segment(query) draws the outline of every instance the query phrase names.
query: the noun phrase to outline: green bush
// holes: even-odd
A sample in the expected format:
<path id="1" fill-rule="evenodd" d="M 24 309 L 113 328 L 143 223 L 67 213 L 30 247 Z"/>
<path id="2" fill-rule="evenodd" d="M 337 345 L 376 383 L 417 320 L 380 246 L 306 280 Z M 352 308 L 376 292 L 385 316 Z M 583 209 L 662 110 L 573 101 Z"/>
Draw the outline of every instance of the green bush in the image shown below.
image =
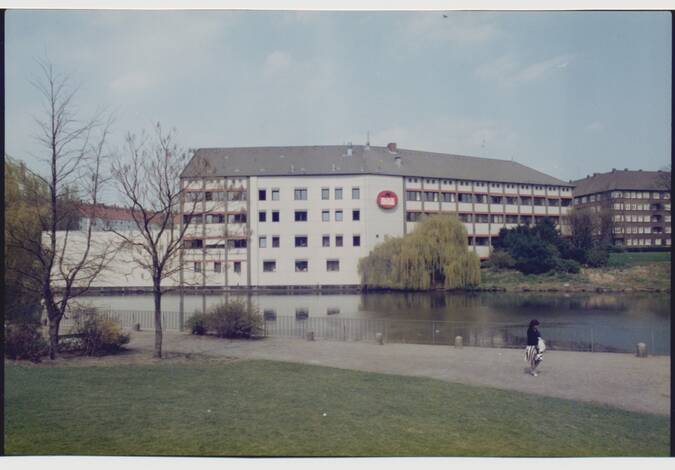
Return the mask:
<path id="1" fill-rule="evenodd" d="M 42 334 L 40 327 L 34 323 L 23 322 L 15 323 L 5 324 L 5 356 L 11 359 L 26 359 L 35 362 L 40 362 L 41 358 L 48 353 L 48 344 Z"/>
<path id="2" fill-rule="evenodd" d="M 589 267 L 598 267 L 607 266 L 609 259 L 609 254 L 608 249 L 600 246 L 596 246 L 587 252 L 586 263 Z"/>
<path id="3" fill-rule="evenodd" d="M 503 250 L 495 250 L 490 256 L 489 261 L 488 259 L 489 266 L 499 269 L 513 269 L 516 263 L 514 258 L 507 252 Z"/>
<path id="4" fill-rule="evenodd" d="M 118 352 L 124 344 L 128 343 L 130 339 L 130 335 L 122 333 L 120 326 L 112 320 L 100 317 L 95 309 L 89 309 L 87 308 L 76 311 L 73 316 L 75 320 L 75 327 L 73 333 L 78 335 L 79 349 L 85 354 L 90 356 L 97 355 L 103 355 Z"/>
<path id="5" fill-rule="evenodd" d="M 559 259 L 556 270 L 561 272 L 574 273 L 579 273 L 581 266 L 577 261 L 570 259 Z"/>
<path id="6" fill-rule="evenodd" d="M 226 338 L 251 338 L 257 336 L 262 333 L 263 322 L 260 313 L 256 307 L 252 306 L 249 308 L 244 302 L 234 301 L 235 302 L 223 303 L 212 306 L 207 313 L 196 314 L 187 322 L 193 334 L 204 334 L 208 332 L 213 332 L 216 336 Z"/>
<path id="7" fill-rule="evenodd" d="M 209 314 L 197 311 L 195 311 L 191 317 L 186 321 L 186 325 L 190 330 L 192 334 L 197 335 L 203 335 L 208 332 Z"/>

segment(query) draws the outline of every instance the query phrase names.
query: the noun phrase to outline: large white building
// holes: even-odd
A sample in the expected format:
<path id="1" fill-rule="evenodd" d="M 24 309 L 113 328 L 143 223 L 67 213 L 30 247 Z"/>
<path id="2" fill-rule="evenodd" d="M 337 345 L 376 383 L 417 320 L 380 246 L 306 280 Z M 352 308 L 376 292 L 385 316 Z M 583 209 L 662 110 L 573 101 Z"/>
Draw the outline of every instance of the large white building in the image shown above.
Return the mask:
<path id="1" fill-rule="evenodd" d="M 199 149 L 182 174 L 181 180 L 186 192 L 181 222 L 190 222 L 183 250 L 181 282 L 188 286 L 221 287 L 353 286 L 360 283 L 357 261 L 388 236 L 400 236 L 412 231 L 421 214 L 456 213 L 465 224 L 470 248 L 482 258 L 489 257 L 492 242 L 501 228 L 534 223 L 540 218 L 551 217 L 566 232 L 565 217 L 572 201 L 572 185 L 512 161 L 398 149 L 394 142 L 386 147 L 350 146 L 266 147 Z"/>

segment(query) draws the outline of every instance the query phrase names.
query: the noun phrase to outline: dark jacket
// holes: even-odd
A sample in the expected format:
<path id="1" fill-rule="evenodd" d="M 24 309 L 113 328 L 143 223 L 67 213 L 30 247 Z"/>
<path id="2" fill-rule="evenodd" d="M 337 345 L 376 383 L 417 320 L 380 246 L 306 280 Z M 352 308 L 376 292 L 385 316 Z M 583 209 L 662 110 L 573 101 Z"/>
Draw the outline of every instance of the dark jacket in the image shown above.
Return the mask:
<path id="1" fill-rule="evenodd" d="M 539 331 L 533 328 L 528 328 L 527 333 L 527 345 L 530 346 L 537 346 L 538 344 L 538 340 L 541 335 Z"/>

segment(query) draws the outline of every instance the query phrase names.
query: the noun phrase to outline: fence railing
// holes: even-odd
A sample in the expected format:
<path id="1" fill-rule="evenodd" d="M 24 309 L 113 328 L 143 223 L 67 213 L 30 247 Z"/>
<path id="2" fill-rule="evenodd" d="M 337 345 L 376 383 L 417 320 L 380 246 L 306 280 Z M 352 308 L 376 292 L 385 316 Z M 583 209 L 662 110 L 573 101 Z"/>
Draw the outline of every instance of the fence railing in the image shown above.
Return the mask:
<path id="1" fill-rule="evenodd" d="M 304 338 L 311 331 L 317 339 L 345 341 L 376 341 L 378 333 L 382 334 L 384 342 L 439 345 L 453 345 L 457 336 L 461 336 L 464 346 L 507 348 L 521 348 L 526 344 L 526 325 L 510 323 L 489 323 L 411 320 L 383 318 L 377 319 L 361 318 L 277 316 L 263 319 L 263 336 Z M 587 324 L 547 323 L 542 328 L 542 334 L 549 350 L 560 350 L 602 352 L 634 352 L 637 342 L 644 342 L 650 355 L 670 355 L 670 330 L 645 327 L 600 326 Z M 154 329 L 154 312 L 135 310 L 100 310 L 99 315 L 117 322 L 124 328 L 132 328 L 137 324 L 142 329 Z M 165 311 L 162 315 L 162 326 L 164 330 L 181 330 L 180 313 Z M 64 326 L 70 325 L 66 319 Z"/>

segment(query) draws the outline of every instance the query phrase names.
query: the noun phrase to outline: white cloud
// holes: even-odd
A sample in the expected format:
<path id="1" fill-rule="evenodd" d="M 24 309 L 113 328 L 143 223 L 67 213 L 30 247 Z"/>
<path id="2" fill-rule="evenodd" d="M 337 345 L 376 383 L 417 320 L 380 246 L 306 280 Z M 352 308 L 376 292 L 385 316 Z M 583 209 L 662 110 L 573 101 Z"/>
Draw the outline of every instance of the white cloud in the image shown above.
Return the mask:
<path id="1" fill-rule="evenodd" d="M 280 73 L 282 73 L 290 68 L 292 63 L 292 59 L 291 55 L 287 52 L 283 51 L 275 50 L 266 57 L 264 63 L 263 67 L 265 75 L 274 75 Z"/>
<path id="2" fill-rule="evenodd" d="M 599 121 L 594 121 L 586 126 L 585 130 L 589 132 L 598 132 L 603 131 L 605 127 L 603 123 Z"/>
<path id="3" fill-rule="evenodd" d="M 446 117 L 439 117 L 409 125 L 405 125 L 376 130 L 371 133 L 371 144 L 379 146 L 391 142 L 397 142 L 400 147 L 405 148 L 492 158 L 508 159 L 517 154 L 520 144 L 520 139 L 518 134 L 506 124 L 493 121 Z"/>
<path id="4" fill-rule="evenodd" d="M 571 54 L 564 54 L 556 56 L 536 62 L 524 65 L 512 55 L 508 54 L 499 57 L 493 61 L 482 64 L 475 69 L 475 74 L 477 78 L 487 81 L 493 81 L 505 86 L 511 86 L 534 81 L 550 76 L 555 73 L 563 72 L 576 57 Z"/>

